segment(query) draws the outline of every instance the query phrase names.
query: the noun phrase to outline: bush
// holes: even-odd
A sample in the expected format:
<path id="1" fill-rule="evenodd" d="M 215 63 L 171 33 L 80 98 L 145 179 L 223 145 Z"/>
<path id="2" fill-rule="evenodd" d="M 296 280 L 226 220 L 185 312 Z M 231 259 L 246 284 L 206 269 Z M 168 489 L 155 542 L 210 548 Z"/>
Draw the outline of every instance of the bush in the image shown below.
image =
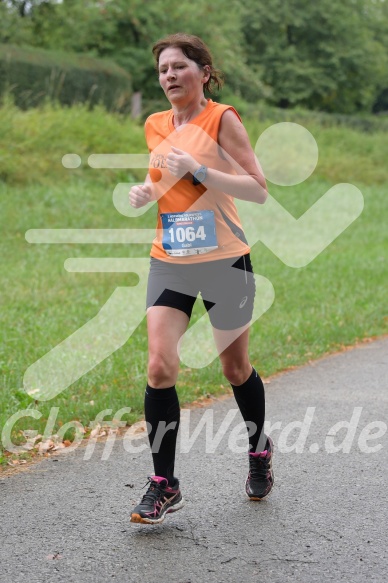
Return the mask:
<path id="1" fill-rule="evenodd" d="M 69 106 L 79 103 L 87 102 L 91 107 L 100 102 L 109 110 L 124 112 L 130 111 L 132 90 L 131 79 L 129 74 L 112 62 L 85 56 L 73 54 L 67 54 L 28 47 L 24 48 L 10 45 L 0 45 L 0 97 L 8 90 L 13 96 L 15 104 L 22 109 L 28 109 L 48 100 L 54 100 Z"/>

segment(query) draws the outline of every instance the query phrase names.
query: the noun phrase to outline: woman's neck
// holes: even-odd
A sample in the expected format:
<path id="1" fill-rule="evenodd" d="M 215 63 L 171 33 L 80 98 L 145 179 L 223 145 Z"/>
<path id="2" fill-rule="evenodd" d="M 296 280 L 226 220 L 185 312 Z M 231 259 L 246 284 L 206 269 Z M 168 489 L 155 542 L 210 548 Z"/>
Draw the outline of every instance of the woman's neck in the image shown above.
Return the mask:
<path id="1" fill-rule="evenodd" d="M 173 121 L 176 128 L 184 124 L 188 123 L 203 111 L 209 101 L 204 97 L 198 102 L 191 102 L 182 106 L 178 104 L 172 105 L 173 115 Z"/>

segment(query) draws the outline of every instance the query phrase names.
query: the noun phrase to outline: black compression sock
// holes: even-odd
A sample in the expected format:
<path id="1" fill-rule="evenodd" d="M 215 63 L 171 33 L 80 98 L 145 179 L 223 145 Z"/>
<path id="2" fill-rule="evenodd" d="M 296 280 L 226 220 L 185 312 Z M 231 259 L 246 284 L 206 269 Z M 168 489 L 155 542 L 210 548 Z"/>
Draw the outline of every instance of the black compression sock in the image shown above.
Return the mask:
<path id="1" fill-rule="evenodd" d="M 249 448 L 250 452 L 259 452 L 265 450 L 266 437 L 264 433 L 265 405 L 265 397 L 264 386 L 260 377 L 254 368 L 252 373 L 246 382 L 241 385 L 237 386 L 231 384 L 235 398 L 247 427 L 249 434 Z"/>
<path id="2" fill-rule="evenodd" d="M 149 438 L 154 465 L 155 475 L 167 478 L 170 486 L 174 485 L 175 481 L 174 474 L 174 470 L 176 443 L 180 419 L 180 408 L 175 386 L 164 389 L 156 389 L 151 387 L 147 384 L 144 403 L 145 413 L 145 419 L 151 426 L 148 431 Z"/>

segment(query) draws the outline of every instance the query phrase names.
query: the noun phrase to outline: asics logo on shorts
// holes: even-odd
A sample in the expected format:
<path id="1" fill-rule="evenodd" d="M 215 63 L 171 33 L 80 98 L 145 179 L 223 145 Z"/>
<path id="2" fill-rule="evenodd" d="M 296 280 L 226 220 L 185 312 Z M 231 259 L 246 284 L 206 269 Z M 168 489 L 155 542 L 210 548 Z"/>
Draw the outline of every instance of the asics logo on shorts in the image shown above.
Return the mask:
<path id="1" fill-rule="evenodd" d="M 244 297 L 240 303 L 239 306 L 240 309 L 244 307 L 248 299 L 248 296 L 244 296 Z"/>

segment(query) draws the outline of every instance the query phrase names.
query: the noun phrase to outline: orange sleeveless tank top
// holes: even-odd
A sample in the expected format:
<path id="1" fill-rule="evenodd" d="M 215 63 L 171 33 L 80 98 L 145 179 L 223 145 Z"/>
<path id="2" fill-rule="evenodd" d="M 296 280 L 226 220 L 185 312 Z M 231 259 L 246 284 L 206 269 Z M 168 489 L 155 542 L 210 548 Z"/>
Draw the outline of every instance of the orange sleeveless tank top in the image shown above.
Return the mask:
<path id="1" fill-rule="evenodd" d="M 205 184 L 194 186 L 191 175 L 180 179 L 170 174 L 166 164 L 166 157 L 173 145 L 191 154 L 199 164 L 230 174 L 236 174 L 230 163 L 223 156 L 217 140 L 221 118 L 226 110 L 231 109 L 241 119 L 236 110 L 231 106 L 214 102 L 210 98 L 203 111 L 187 124 L 183 125 L 176 129 L 173 124 L 173 110 L 155 113 L 148 117 L 145 124 L 145 134 L 150 156 L 149 173 L 155 190 L 158 206 L 156 236 L 153 242 L 150 255 L 157 259 L 173 263 L 196 263 L 240 256 L 250 251 L 232 196 L 215 189 L 207 189 Z M 203 211 L 211 211 L 204 214 L 212 217 L 212 225 L 216 240 L 216 246 L 210 247 L 210 251 L 182 251 L 182 256 L 171 256 L 166 249 L 166 231 L 165 216 L 172 220 L 182 220 L 182 212 L 188 220 L 182 223 L 181 232 L 171 232 L 171 237 L 178 236 L 182 240 L 180 244 L 183 248 L 193 246 L 193 243 L 185 243 L 185 236 L 191 240 L 197 232 L 199 244 L 205 236 L 195 221 L 189 221 L 203 216 Z M 184 225 L 195 225 L 186 231 Z"/>

